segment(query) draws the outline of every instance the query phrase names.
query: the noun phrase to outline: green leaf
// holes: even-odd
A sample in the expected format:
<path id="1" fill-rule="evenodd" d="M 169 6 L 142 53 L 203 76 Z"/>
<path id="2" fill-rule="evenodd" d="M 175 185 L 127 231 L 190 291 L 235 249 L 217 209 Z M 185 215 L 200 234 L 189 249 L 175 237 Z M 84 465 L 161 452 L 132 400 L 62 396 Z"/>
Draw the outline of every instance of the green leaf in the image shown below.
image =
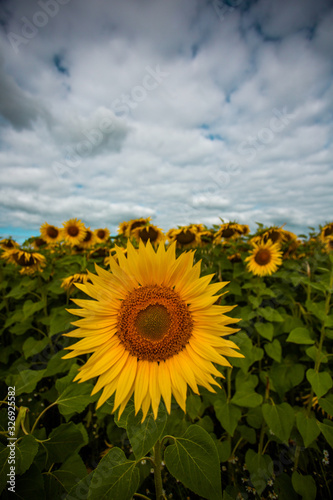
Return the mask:
<path id="1" fill-rule="evenodd" d="M 274 334 L 274 327 L 272 323 L 256 322 L 254 326 L 255 326 L 256 329 L 262 337 L 269 340 L 270 342 L 273 338 Z"/>
<path id="2" fill-rule="evenodd" d="M 321 431 L 329 445 L 333 448 L 333 424 L 330 420 L 326 419 L 324 419 L 324 421 L 322 423 L 318 421 L 317 423 Z"/>
<path id="3" fill-rule="evenodd" d="M 49 439 L 42 444 L 46 450 L 49 463 L 63 463 L 71 455 L 79 450 L 84 444 L 83 436 L 79 428 L 73 422 L 69 422 L 53 429 L 49 436 Z"/>
<path id="4" fill-rule="evenodd" d="M 16 453 L 17 467 L 17 473 L 21 475 L 25 473 L 30 467 L 38 451 L 39 445 L 38 443 L 32 435 L 25 435 L 19 442 L 16 446 L 15 455 Z"/>
<path id="5" fill-rule="evenodd" d="M 303 411 L 297 412 L 296 419 L 297 428 L 302 436 L 304 442 L 304 446 L 307 447 L 317 438 L 320 433 L 320 430 L 318 426 L 317 421 L 313 414 L 309 416 Z"/>
<path id="6" fill-rule="evenodd" d="M 73 454 L 62 464 L 60 468 L 52 472 L 52 473 L 57 479 L 61 484 L 64 489 L 69 492 L 73 486 L 79 479 L 83 479 L 87 474 L 86 466 L 84 464 L 81 457 L 77 454 Z"/>
<path id="7" fill-rule="evenodd" d="M 258 314 L 260 315 L 268 321 L 282 322 L 285 320 L 277 310 L 270 307 L 266 307 L 264 308 L 258 308 Z"/>
<path id="8" fill-rule="evenodd" d="M 315 346 L 312 346 L 306 349 L 306 353 L 312 360 L 316 362 L 318 354 L 319 349 Z M 322 363 L 327 363 L 328 361 L 328 359 L 325 353 L 321 351 L 319 355 L 319 362 Z"/>
<path id="9" fill-rule="evenodd" d="M 286 340 L 286 342 L 291 342 L 299 344 L 314 344 L 315 340 L 311 337 L 311 335 L 310 331 L 306 328 L 302 327 L 298 327 L 298 328 L 293 329 L 288 336 Z"/>
<path id="10" fill-rule="evenodd" d="M 24 318 L 28 318 L 32 316 L 36 312 L 40 311 L 42 309 L 46 306 L 46 300 L 44 297 L 43 299 L 37 302 L 33 302 L 33 301 L 29 299 L 23 304 L 23 309 L 22 307 Z"/>
<path id="11" fill-rule="evenodd" d="M 262 404 L 263 398 L 260 394 L 257 393 L 253 390 L 249 390 L 247 386 L 244 387 L 244 388 L 237 390 L 235 394 L 231 400 L 232 403 L 238 406 L 253 408 L 258 406 Z"/>
<path id="12" fill-rule="evenodd" d="M 302 381 L 304 377 L 305 366 L 299 363 L 295 363 L 291 357 L 287 355 L 286 357 L 282 359 L 281 363 L 274 362 L 270 370 L 270 376 L 273 382 L 274 390 L 278 392 L 281 397 L 288 391 L 294 387 L 298 386 Z"/>
<path id="13" fill-rule="evenodd" d="M 189 394 L 189 395 L 186 400 L 186 414 L 188 414 L 192 421 L 200 416 L 199 413 L 202 405 L 202 401 L 200 397 L 200 396 L 193 394 Z"/>
<path id="14" fill-rule="evenodd" d="M 308 475 L 301 475 L 298 471 L 294 471 L 292 475 L 292 484 L 294 489 L 298 494 L 302 496 L 302 500 L 316 500 L 316 496 L 317 490 L 316 486 L 315 481 L 312 476 Z"/>
<path id="15" fill-rule="evenodd" d="M 56 402 L 58 406 L 60 413 L 65 416 L 70 415 L 76 412 L 79 413 L 83 411 L 89 403 L 96 399 L 90 396 L 93 389 L 93 385 L 89 383 L 78 384 L 74 382 L 66 388 L 59 396 Z"/>
<path id="16" fill-rule="evenodd" d="M 24 370 L 14 375 L 9 375 L 6 379 L 6 384 L 9 386 L 16 386 L 16 396 L 20 395 L 24 393 L 31 393 L 35 388 L 37 384 L 44 376 L 46 370 Z"/>
<path id="17" fill-rule="evenodd" d="M 264 346 L 265 352 L 266 350 L 267 355 L 279 363 L 281 362 L 282 350 L 281 344 L 280 344 L 279 340 L 275 339 L 274 338 L 273 342 L 267 343 Z"/>
<path id="18" fill-rule="evenodd" d="M 214 402 L 214 406 L 215 412 L 217 418 L 220 422 L 223 428 L 233 437 L 234 433 L 242 414 L 241 410 L 229 402 L 226 401 L 226 398 L 222 399 L 219 399 Z"/>
<path id="19" fill-rule="evenodd" d="M 333 394 L 329 394 L 324 398 L 320 398 L 318 402 L 320 407 L 330 416 L 333 416 Z"/>
<path id="20" fill-rule="evenodd" d="M 18 499 L 26 499 L 24 500 L 37 499 L 44 500 L 45 498 L 44 485 L 43 476 L 38 467 L 33 463 L 29 469 L 21 476 L 17 477 L 17 481 L 15 491 L 16 495 Z"/>
<path id="21" fill-rule="evenodd" d="M 50 325 L 49 338 L 58 333 L 64 333 L 68 332 L 71 328 L 71 322 L 76 320 L 75 316 L 66 311 L 64 307 L 53 308 L 50 318 Z"/>
<path id="22" fill-rule="evenodd" d="M 255 362 L 262 359 L 264 354 L 263 349 L 254 346 L 250 338 L 243 332 L 240 332 L 233 336 L 233 340 L 239 347 L 241 352 L 244 356 L 244 358 L 233 358 L 232 361 L 233 366 L 240 367 L 245 374 L 247 373 L 250 366 Z"/>
<path id="23" fill-rule="evenodd" d="M 213 500 L 221 500 L 222 496 L 219 460 L 218 453 L 214 442 L 207 432 L 197 425 L 191 425 L 181 438 L 175 438 L 174 444 L 168 446 L 165 451 L 164 460 L 170 473 L 192 491 L 206 499 Z"/>
<path id="24" fill-rule="evenodd" d="M 49 344 L 49 340 L 48 338 L 44 338 L 41 340 L 37 340 L 32 337 L 28 337 L 25 341 L 22 347 L 25 359 L 26 359 L 39 353 Z"/>
<path id="25" fill-rule="evenodd" d="M 266 487 L 268 479 L 272 476 L 272 473 L 274 469 L 272 459 L 267 455 L 262 455 L 257 453 L 250 449 L 246 453 L 245 458 L 245 462 L 250 474 L 251 481 L 257 492 L 260 495 Z"/>
<path id="26" fill-rule="evenodd" d="M 140 475 L 135 461 L 127 460 L 125 454 L 120 448 L 114 447 L 107 454 L 99 463 L 93 473 L 89 488 L 88 500 L 108 500 L 112 499 L 131 500 L 138 487 Z"/>
<path id="27" fill-rule="evenodd" d="M 288 441 L 295 419 L 294 414 L 293 408 L 287 403 L 283 403 L 279 405 L 273 404 L 274 405 L 266 404 L 262 404 L 262 410 L 264 418 L 267 424 L 274 434 L 282 441 Z"/>
<path id="28" fill-rule="evenodd" d="M 216 441 L 215 443 L 218 453 L 220 462 L 226 462 L 229 458 L 231 454 L 231 443 L 228 439 L 223 441 Z"/>
<path id="29" fill-rule="evenodd" d="M 73 359 L 61 359 L 65 354 L 67 352 L 62 350 L 60 351 L 53 355 L 53 354 L 48 357 L 50 357 L 45 373 L 45 377 L 50 377 L 60 373 L 68 372 L 70 369 L 73 363 Z"/>
<path id="30" fill-rule="evenodd" d="M 252 427 L 259 430 L 262 425 L 263 419 L 262 411 L 262 407 L 254 407 L 256 408 L 251 408 L 248 412 L 246 417 L 248 424 Z"/>
<path id="31" fill-rule="evenodd" d="M 307 380 L 309 381 L 311 385 L 313 390 L 318 398 L 320 398 L 326 394 L 333 384 L 332 379 L 328 372 L 321 372 L 317 373 L 314 369 L 308 369 L 306 373 Z"/>
<path id="32" fill-rule="evenodd" d="M 238 428 L 238 430 L 243 438 L 252 444 L 255 444 L 256 440 L 256 434 L 253 428 L 249 427 L 245 425 L 239 425 Z"/>
<path id="33" fill-rule="evenodd" d="M 150 408 L 143 423 L 141 423 L 142 415 L 141 411 L 136 417 L 134 410 L 129 413 L 127 418 L 126 429 L 135 457 L 139 459 L 147 454 L 161 437 L 167 421 L 167 413 L 163 404 L 160 404 L 157 418 L 155 421 L 153 412 Z"/>

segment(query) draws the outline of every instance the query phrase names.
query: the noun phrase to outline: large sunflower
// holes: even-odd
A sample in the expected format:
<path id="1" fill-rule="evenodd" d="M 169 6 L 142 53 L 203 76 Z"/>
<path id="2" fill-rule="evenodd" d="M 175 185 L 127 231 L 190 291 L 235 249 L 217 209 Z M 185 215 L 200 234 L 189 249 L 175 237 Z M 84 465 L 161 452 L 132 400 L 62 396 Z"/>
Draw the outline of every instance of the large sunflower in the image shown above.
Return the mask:
<path id="1" fill-rule="evenodd" d="M 249 271 L 256 275 L 263 276 L 269 275 L 275 272 L 282 262 L 282 253 L 278 244 L 269 240 L 267 241 L 260 241 L 257 243 L 253 243 L 253 249 L 251 253 L 245 260 L 245 262 L 248 262 L 247 267 Z"/>
<path id="2" fill-rule="evenodd" d="M 198 394 L 198 384 L 215 393 L 212 385 L 221 386 L 212 376 L 222 376 L 212 363 L 231 366 L 224 356 L 243 357 L 234 343 L 224 337 L 236 331 L 225 325 L 239 321 L 224 315 L 234 307 L 214 305 L 221 294 L 215 295 L 225 286 L 226 282 L 209 284 L 213 275 L 200 277 L 200 261 L 193 266 L 193 252 L 184 253 L 176 260 L 174 244 L 165 249 L 164 244 L 160 244 L 156 252 L 150 242 L 140 242 L 138 251 L 128 242 L 126 259 L 121 248 L 116 247 L 118 262 L 110 260 L 111 273 L 96 266 L 97 275 L 88 273 L 92 283 L 75 285 L 95 300 L 73 300 L 81 309 L 69 309 L 70 313 L 83 317 L 74 323 L 79 329 L 64 335 L 83 339 L 66 349 L 73 350 L 63 358 L 70 358 L 88 353 L 93 353 L 74 380 L 84 381 L 98 376 L 92 395 L 103 389 L 97 404 L 98 408 L 115 393 L 113 412 L 120 407 L 119 416 L 134 392 L 135 411 L 142 409 L 144 421 L 151 404 L 156 419 L 161 395 L 170 414 L 172 394 L 184 412 L 188 385 Z"/>
<path id="3" fill-rule="evenodd" d="M 61 241 L 62 237 L 62 230 L 55 226 L 51 225 L 49 225 L 46 221 L 45 223 L 41 225 L 40 229 L 41 237 L 45 242 L 51 245 L 53 245 Z"/>
<path id="4" fill-rule="evenodd" d="M 65 242 L 73 246 L 81 244 L 84 239 L 86 235 L 86 229 L 84 223 L 76 219 L 71 219 L 63 223 L 64 228 L 63 229 L 63 237 Z"/>
<path id="5" fill-rule="evenodd" d="M 200 233 L 196 225 L 190 224 L 191 225 L 179 227 L 178 229 L 171 229 L 167 232 L 166 237 L 170 243 L 176 242 L 178 248 L 190 248 L 197 247 L 201 245 L 201 240 Z"/>
<path id="6" fill-rule="evenodd" d="M 110 232 L 109 229 L 105 228 L 102 228 L 94 230 L 95 240 L 96 238 L 96 243 L 103 243 L 107 242 L 110 236 Z"/>
<path id="7" fill-rule="evenodd" d="M 135 228 L 132 232 L 132 236 L 138 241 L 142 240 L 145 244 L 149 239 L 152 244 L 157 244 L 165 240 L 166 237 L 161 229 L 154 225 L 145 225 L 147 226 L 139 227 Z"/>
<path id="8" fill-rule="evenodd" d="M 37 271 L 41 272 L 43 268 L 46 264 L 46 260 L 44 256 L 39 253 L 31 251 L 26 251 L 18 249 L 4 251 L 3 256 L 7 261 L 12 263 L 19 267 L 20 267 L 20 274 L 32 274 Z"/>

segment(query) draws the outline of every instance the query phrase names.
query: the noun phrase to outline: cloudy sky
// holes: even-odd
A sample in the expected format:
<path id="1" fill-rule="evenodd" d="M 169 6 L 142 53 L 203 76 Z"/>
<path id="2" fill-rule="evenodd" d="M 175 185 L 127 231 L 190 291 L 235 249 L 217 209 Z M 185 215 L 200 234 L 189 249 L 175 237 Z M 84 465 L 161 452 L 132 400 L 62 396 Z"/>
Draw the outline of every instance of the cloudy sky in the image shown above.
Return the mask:
<path id="1" fill-rule="evenodd" d="M 0 4 L 0 237 L 11 235 L 19 239 L 38 234 L 43 221 L 58 225 L 75 216 L 92 228 L 108 226 L 114 235 L 120 221 L 151 216 L 153 223 L 164 229 L 190 223 L 219 224 L 220 218 L 250 224 L 252 231 L 258 222 L 268 225 L 286 223 L 286 228 L 299 233 L 333 220 L 333 143 L 333 6 L 331 0 L 211 0 L 111 0 L 2 0 Z"/>

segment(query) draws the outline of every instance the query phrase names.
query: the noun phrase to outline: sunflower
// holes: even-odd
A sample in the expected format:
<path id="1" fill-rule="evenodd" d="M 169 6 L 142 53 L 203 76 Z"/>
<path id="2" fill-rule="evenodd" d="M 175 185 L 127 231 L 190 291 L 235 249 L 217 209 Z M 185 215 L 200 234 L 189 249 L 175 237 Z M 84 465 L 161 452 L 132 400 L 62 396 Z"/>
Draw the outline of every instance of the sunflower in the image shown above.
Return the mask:
<path id="1" fill-rule="evenodd" d="M 220 242 L 222 238 L 225 240 L 235 239 L 240 237 L 243 233 L 244 229 L 241 225 L 235 222 L 228 222 L 230 223 L 225 223 L 221 225 L 215 236 L 215 240 L 217 244 L 218 243 Z"/>
<path id="2" fill-rule="evenodd" d="M 324 243 L 326 239 L 326 238 L 330 236 L 333 236 L 333 222 L 332 222 L 328 224 L 327 224 L 323 227 L 321 231 L 320 238 Z"/>
<path id="3" fill-rule="evenodd" d="M 75 285 L 95 300 L 73 300 L 81 309 L 72 309 L 68 311 L 83 318 L 73 323 L 79 329 L 63 335 L 83 339 L 66 349 L 73 350 L 63 358 L 71 358 L 88 353 L 93 353 L 74 379 L 82 382 L 98 376 L 92 395 L 103 389 L 97 404 L 97 409 L 115 393 L 113 412 L 119 408 L 119 417 L 133 393 L 136 414 L 142 409 L 144 421 L 151 404 L 156 419 L 162 395 L 168 412 L 170 413 L 172 394 L 184 412 L 186 407 L 187 385 L 198 395 L 198 383 L 214 393 L 213 385 L 221 387 L 213 377 L 223 377 L 212 363 L 231 367 L 225 356 L 243 357 L 234 343 L 223 338 L 236 331 L 225 325 L 239 321 L 224 314 L 232 310 L 233 306 L 213 305 L 222 294 L 214 295 L 225 286 L 226 282 L 210 284 L 213 275 L 200 277 L 200 262 L 193 265 L 194 252 L 183 253 L 176 259 L 174 243 L 166 249 L 162 242 L 155 253 L 150 241 L 145 245 L 141 240 L 137 251 L 129 241 L 127 245 L 127 259 L 120 248 L 115 247 L 119 264 L 110 259 L 111 273 L 96 265 L 97 275 L 87 272 L 93 284 Z"/>
<path id="4" fill-rule="evenodd" d="M 325 247 L 327 252 L 329 253 L 333 251 L 333 236 L 329 237 L 328 236 L 325 240 Z"/>
<path id="5" fill-rule="evenodd" d="M 151 217 L 147 217 L 149 218 L 144 218 L 134 219 L 127 222 L 124 222 L 119 225 L 118 233 L 123 235 L 127 237 L 128 238 L 131 236 L 134 229 L 142 227 L 147 225 L 150 223 Z"/>
<path id="6" fill-rule="evenodd" d="M 106 228 L 102 229 L 98 229 L 94 230 L 94 234 L 96 242 L 97 243 L 103 243 L 107 242 L 110 236 L 110 231 Z"/>
<path id="7" fill-rule="evenodd" d="M 65 289 L 66 290 L 70 291 L 75 283 L 80 283 L 84 284 L 88 282 L 92 283 L 91 282 L 87 273 L 77 273 L 75 274 L 63 279 L 62 282 L 61 287 Z"/>
<path id="8" fill-rule="evenodd" d="M 12 263 L 20 267 L 20 274 L 32 274 L 37 271 L 41 272 L 46 263 L 46 260 L 44 256 L 39 253 L 31 251 L 25 251 L 18 249 L 13 250 L 9 250 L 4 252 L 3 256 L 7 261 Z"/>
<path id="9" fill-rule="evenodd" d="M 84 239 L 86 235 L 86 229 L 84 223 L 76 219 L 71 219 L 63 223 L 64 228 L 63 229 L 63 237 L 65 242 L 73 246 L 76 245 L 80 245 Z"/>
<path id="10" fill-rule="evenodd" d="M 145 244 L 149 239 L 152 244 L 157 244 L 164 241 L 166 238 L 162 230 L 154 225 L 146 225 L 148 226 L 139 227 L 135 228 L 132 232 L 132 236 L 138 241 L 142 240 Z"/>
<path id="11" fill-rule="evenodd" d="M 40 248 L 45 247 L 46 244 L 47 246 L 47 242 L 44 239 L 40 237 L 35 237 L 32 243 L 32 244 L 35 250 L 39 250 Z"/>
<path id="12" fill-rule="evenodd" d="M 275 272 L 282 262 L 282 252 L 280 251 L 280 247 L 277 243 L 275 244 L 270 240 L 266 241 L 260 241 L 257 243 L 253 243 L 253 249 L 251 253 L 245 260 L 245 262 L 248 262 L 247 267 L 249 271 L 256 275 L 260 276 L 264 276 L 269 275 Z"/>
<path id="13" fill-rule="evenodd" d="M 176 242 L 178 248 L 189 248 L 196 247 L 200 246 L 201 242 L 200 232 L 198 230 L 195 225 L 189 224 L 191 225 L 179 227 L 178 229 L 171 229 L 167 232 L 166 237 L 170 243 Z"/>
<path id="14" fill-rule="evenodd" d="M 112 248 L 109 252 L 109 255 L 105 257 L 104 261 L 104 265 L 109 265 L 110 267 L 110 260 L 114 261 L 115 260 L 118 264 L 118 260 L 116 252 L 116 248 Z M 127 249 L 122 247 L 118 247 L 117 246 L 118 250 L 122 251 L 125 256 L 127 256 Z"/>
<path id="15" fill-rule="evenodd" d="M 255 236 L 250 239 L 251 243 L 256 243 L 260 241 L 266 242 L 269 240 L 274 243 L 278 243 L 289 242 L 297 240 L 297 236 L 293 233 L 289 231 L 283 229 L 283 227 L 273 226 L 271 228 L 265 229 Z"/>
<path id="16" fill-rule="evenodd" d="M 42 224 L 40 228 L 41 238 L 46 241 L 47 244 L 53 245 L 61 241 L 62 237 L 62 230 L 56 227 L 57 226 L 50 225 L 46 222 Z"/>
<path id="17" fill-rule="evenodd" d="M 89 229 L 91 228 L 86 228 L 86 232 L 83 240 L 81 241 L 80 246 L 84 248 L 85 249 L 90 248 L 94 246 L 96 242 L 96 238 L 94 232 Z"/>
<path id="18" fill-rule="evenodd" d="M 6 239 L 4 239 L 0 240 L 0 248 L 3 250 L 12 250 L 19 247 L 19 244 L 10 238 Z"/>
<path id="19" fill-rule="evenodd" d="M 210 230 L 203 230 L 205 231 L 201 231 L 200 234 L 201 244 L 204 245 L 210 244 L 214 243 L 215 233 Z"/>

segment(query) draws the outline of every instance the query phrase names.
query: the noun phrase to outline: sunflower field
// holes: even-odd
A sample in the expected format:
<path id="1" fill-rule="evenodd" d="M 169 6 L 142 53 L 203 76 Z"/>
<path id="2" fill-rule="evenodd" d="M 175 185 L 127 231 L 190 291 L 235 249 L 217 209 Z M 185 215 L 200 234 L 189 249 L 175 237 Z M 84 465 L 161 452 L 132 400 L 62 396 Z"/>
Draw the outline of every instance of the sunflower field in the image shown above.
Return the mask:
<path id="1" fill-rule="evenodd" d="M 297 236 L 281 227 L 259 227 L 252 235 L 247 225 L 224 221 L 210 228 L 198 223 L 172 229 L 165 233 L 146 218 L 121 223 L 116 237 L 106 228 L 92 230 L 75 218 L 65 222 L 61 228 L 44 223 L 39 234 L 20 245 L 11 238 L 0 240 L 0 328 L 2 341 L 0 353 L 1 386 L 0 417 L 0 499 L 46 500 L 129 500 L 133 499 L 218 500 L 262 499 L 311 500 L 332 498 L 333 397 L 331 372 L 333 328 L 333 222 L 311 230 L 310 234 Z"/>

